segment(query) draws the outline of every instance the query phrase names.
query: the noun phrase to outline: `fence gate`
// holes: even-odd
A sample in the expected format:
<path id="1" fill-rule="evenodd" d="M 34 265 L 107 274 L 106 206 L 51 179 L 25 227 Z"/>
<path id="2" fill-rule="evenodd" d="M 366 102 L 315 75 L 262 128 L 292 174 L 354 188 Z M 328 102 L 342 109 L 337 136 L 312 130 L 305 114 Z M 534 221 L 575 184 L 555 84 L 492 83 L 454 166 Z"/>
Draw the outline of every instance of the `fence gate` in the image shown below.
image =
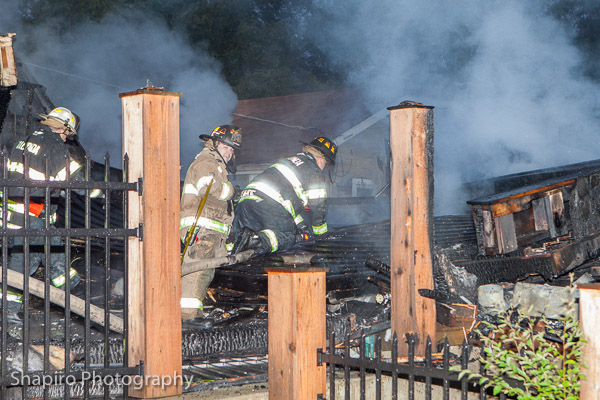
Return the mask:
<path id="1" fill-rule="evenodd" d="M 130 368 L 127 357 L 128 275 L 127 242 L 129 237 L 141 237 L 141 228 L 127 226 L 127 192 L 136 191 L 141 195 L 141 182 L 128 183 L 128 158 L 123 159 L 122 170 L 110 168 L 108 153 L 104 158 L 104 165 L 92 162 L 88 153 L 80 162 L 86 170 L 84 182 L 68 179 L 72 159 L 65 159 L 66 180 L 8 179 L 6 148 L 0 155 L 2 168 L 0 184 L 2 195 L 0 236 L 2 272 L 1 279 L 0 394 L 3 399 L 127 397 L 127 387 L 143 380 L 143 362 Z M 29 163 L 26 158 L 21 165 L 27 172 Z M 24 209 L 29 211 L 27 218 L 23 218 Z M 12 193 L 22 193 L 21 197 L 13 197 Z"/>
<path id="2" fill-rule="evenodd" d="M 453 355 L 447 338 L 440 353 L 432 353 L 432 343 L 429 337 L 426 343 L 424 356 L 415 354 L 416 340 L 414 335 L 406 335 L 409 351 L 408 357 L 398 358 L 398 338 L 395 333 L 391 339 L 391 344 L 386 351 L 382 350 L 382 337 L 386 332 L 358 332 L 347 334 L 343 342 L 336 346 L 335 334 L 331 332 L 329 339 L 330 347 L 328 352 L 318 348 L 317 357 L 317 365 L 328 364 L 329 391 L 318 398 L 327 400 L 346 399 L 374 399 L 378 400 L 385 399 L 429 399 L 480 399 L 484 400 L 488 398 L 488 392 L 475 381 L 468 381 L 466 374 L 462 379 L 458 379 L 458 373 L 451 370 L 451 365 L 459 365 L 462 369 L 466 369 L 471 356 L 471 347 L 465 342 Z M 502 400 L 507 398 L 503 393 L 496 397 Z M 513 380 L 506 380 L 516 385 Z"/>

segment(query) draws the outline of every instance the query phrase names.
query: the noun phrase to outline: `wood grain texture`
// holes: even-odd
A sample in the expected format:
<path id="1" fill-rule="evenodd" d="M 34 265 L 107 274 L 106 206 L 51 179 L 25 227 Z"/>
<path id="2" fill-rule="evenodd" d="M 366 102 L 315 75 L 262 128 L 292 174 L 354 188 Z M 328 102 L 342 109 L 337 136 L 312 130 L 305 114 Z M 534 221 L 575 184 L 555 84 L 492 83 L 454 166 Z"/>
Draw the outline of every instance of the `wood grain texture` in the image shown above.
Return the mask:
<path id="1" fill-rule="evenodd" d="M 296 272 L 268 270 L 268 297 L 269 317 L 268 321 L 269 349 L 269 398 L 297 400 L 308 399 L 316 399 L 318 394 L 325 394 L 326 386 L 326 374 L 325 365 L 317 367 L 317 348 L 325 348 L 326 342 L 326 268 L 320 271 Z"/>
<path id="2" fill-rule="evenodd" d="M 141 199 L 136 193 L 130 193 L 129 223 L 135 227 L 137 222 L 143 222 L 143 242 L 131 237 L 129 252 L 130 259 L 129 286 L 130 291 L 129 342 L 129 360 L 133 365 L 144 359 L 146 376 L 172 376 L 181 373 L 181 345 L 182 341 L 180 303 L 181 290 L 179 257 L 180 253 L 179 242 L 179 97 L 176 93 L 142 90 L 121 96 L 123 106 L 124 150 L 130 157 L 130 182 L 142 176 L 144 194 Z M 182 388 L 179 381 L 169 386 L 153 385 L 150 379 L 148 384 L 137 390 L 130 388 L 130 396 L 152 398 L 181 394 Z"/>
<path id="3" fill-rule="evenodd" d="M 413 333 L 418 335 L 416 351 L 424 354 L 426 340 L 428 336 L 435 340 L 436 334 L 436 322 L 435 301 L 418 295 L 418 289 L 433 289 L 433 277 L 431 247 L 433 220 L 433 111 L 429 108 L 410 108 L 392 109 L 390 116 L 390 147 L 392 160 L 391 199 L 391 250 L 392 328 L 401 338 L 406 333 Z M 400 355 L 408 355 L 408 346 L 402 344 L 399 348 Z"/>
<path id="4" fill-rule="evenodd" d="M 7 33 L 9 34 L 0 35 L 0 86 L 5 87 L 11 87 L 16 86 L 18 82 L 17 77 L 17 73 L 14 55 L 13 42 L 14 33 Z"/>
<path id="5" fill-rule="evenodd" d="M 600 400 L 600 337 L 598 333 L 600 326 L 598 315 L 600 315 L 600 285 L 596 284 L 591 284 L 585 286 L 579 285 L 580 297 L 579 302 L 580 318 L 583 337 L 587 342 L 584 348 L 584 360 L 586 367 L 583 371 L 587 378 L 581 382 L 581 387 L 580 398 L 588 400 Z"/>

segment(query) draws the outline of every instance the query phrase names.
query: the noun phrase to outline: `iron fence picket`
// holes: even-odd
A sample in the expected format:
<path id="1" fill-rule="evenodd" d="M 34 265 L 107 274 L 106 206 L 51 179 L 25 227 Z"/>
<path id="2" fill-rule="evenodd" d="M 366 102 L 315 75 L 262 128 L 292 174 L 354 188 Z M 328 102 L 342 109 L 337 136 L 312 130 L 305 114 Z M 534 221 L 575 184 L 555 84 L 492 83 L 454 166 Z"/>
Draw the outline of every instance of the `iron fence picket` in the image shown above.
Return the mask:
<path id="1" fill-rule="evenodd" d="M 463 370 L 467 369 L 469 357 L 470 353 L 468 344 L 466 340 L 464 340 L 461 349 L 462 349 L 461 356 L 461 367 Z M 461 390 L 462 400 L 467 400 L 468 396 L 468 380 L 467 376 L 463 376 L 461 380 Z"/>
<path id="2" fill-rule="evenodd" d="M 450 364 L 450 347 L 449 342 L 447 336 L 444 341 L 443 348 L 443 367 L 444 371 L 449 372 Z M 450 382 L 449 378 L 443 378 L 443 400 L 449 400 Z"/>
<path id="3" fill-rule="evenodd" d="M 391 354 L 392 358 L 392 400 L 397 400 L 398 396 L 398 389 L 397 385 L 398 379 L 397 367 L 398 353 L 398 338 L 396 333 L 394 332 L 392 342 L 392 350 Z"/>
<path id="4" fill-rule="evenodd" d="M 416 338 L 414 335 L 410 335 L 406 334 L 407 339 L 409 348 L 408 357 L 409 365 L 410 369 L 408 386 L 409 384 L 409 399 L 414 400 L 415 396 L 415 374 L 412 372 L 414 368 L 415 344 Z"/>
<path id="5" fill-rule="evenodd" d="M 360 370 L 359 368 L 360 373 L 359 377 L 360 379 L 360 399 L 365 400 L 366 392 L 366 379 L 365 360 L 367 348 L 366 347 L 366 339 L 364 335 L 361 335 L 359 346 L 360 355 L 359 353 L 360 362 Z"/>
<path id="6" fill-rule="evenodd" d="M 432 384 L 432 378 L 430 373 L 432 369 L 432 343 L 430 337 L 428 337 L 426 343 L 426 350 L 425 367 L 428 373 L 426 375 L 426 400 L 431 400 Z"/>
<path id="7" fill-rule="evenodd" d="M 345 400 L 350 400 L 350 365 L 348 360 L 350 359 L 350 351 L 349 334 L 347 334 L 345 338 L 344 351 L 345 359 L 344 368 L 345 390 Z"/>
<path id="8" fill-rule="evenodd" d="M 65 279 L 65 307 L 64 311 L 65 319 L 65 325 L 64 330 L 65 334 L 65 342 L 64 359 L 69 361 L 70 357 L 70 340 L 66 340 L 66 338 L 70 338 L 70 323 L 67 322 L 71 320 L 70 311 L 71 279 Z M 70 215 L 71 207 L 70 200 L 71 202 L 71 189 L 67 188 L 65 191 L 65 206 L 66 210 L 65 215 L 65 228 L 69 229 L 71 226 L 71 219 Z M 71 236 L 68 234 L 65 238 L 65 267 L 71 265 L 71 244 L 70 240 Z M 71 398 L 70 388 L 66 381 L 63 383 L 63 391 L 65 399 L 68 400 Z M 71 369 L 70 363 L 65 361 L 65 374 L 68 375 Z M 67 174 L 67 182 L 70 182 L 70 174 Z"/>
<path id="9" fill-rule="evenodd" d="M 377 400 L 381 400 L 382 390 L 382 386 L 381 388 L 382 383 L 381 368 L 376 368 L 375 372 L 376 374 L 376 398 Z M 382 359 L 381 336 L 382 335 L 376 335 L 375 350 L 375 357 L 380 360 Z"/>
<path id="10" fill-rule="evenodd" d="M 128 279 L 129 261 L 128 248 L 129 238 L 125 236 L 123 245 L 124 251 L 124 262 L 123 285 L 123 334 L 124 340 L 123 365 L 128 368 L 129 364 L 128 352 L 129 344 L 127 339 L 128 335 L 128 303 L 127 299 L 129 298 L 128 291 Z M 128 222 L 128 193 L 124 191 L 123 200 L 123 228 L 127 228 Z M 127 154 L 124 155 L 123 162 L 122 180 L 125 183 L 129 182 L 129 158 Z M 125 400 L 129 399 L 128 393 L 129 387 L 128 385 L 123 385 L 123 397 Z M 141 185 L 138 185 L 138 192 L 141 196 Z"/>
<path id="11" fill-rule="evenodd" d="M 2 298 L 1 327 L 2 331 L 0 335 L 0 376 L 4 376 L 7 372 L 8 367 L 6 353 L 7 355 L 8 327 L 8 320 L 7 322 L 8 312 L 7 310 L 8 302 L 7 268 L 2 268 Z M 2 264 L 3 266 L 8 264 L 8 237 L 2 237 Z M 3 149 L 0 155 L 0 161 L 2 164 L 2 178 L 7 177 L 7 165 L 5 161 L 6 155 L 6 149 Z M 2 225 L 6 224 L 8 212 L 7 202 L 2 201 Z M 2 384 L 0 388 L 0 398 L 7 398 L 7 389 L 5 384 Z M 2 193 L 7 193 L 7 187 L 2 185 Z"/>

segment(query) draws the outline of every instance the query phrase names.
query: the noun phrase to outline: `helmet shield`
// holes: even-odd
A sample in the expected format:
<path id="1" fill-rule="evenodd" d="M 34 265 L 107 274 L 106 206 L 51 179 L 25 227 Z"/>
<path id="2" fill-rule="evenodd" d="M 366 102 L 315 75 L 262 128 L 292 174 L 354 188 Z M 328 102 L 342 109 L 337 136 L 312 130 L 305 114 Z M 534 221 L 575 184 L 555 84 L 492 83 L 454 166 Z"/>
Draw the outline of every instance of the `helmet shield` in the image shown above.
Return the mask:
<path id="1" fill-rule="evenodd" d="M 239 127 L 231 125 L 222 125 L 215 128 L 210 135 L 201 134 L 203 135 L 198 136 L 205 141 L 211 139 L 219 141 L 234 148 L 236 150 L 242 149 L 241 148 L 242 139 L 241 134 L 241 130 Z"/>

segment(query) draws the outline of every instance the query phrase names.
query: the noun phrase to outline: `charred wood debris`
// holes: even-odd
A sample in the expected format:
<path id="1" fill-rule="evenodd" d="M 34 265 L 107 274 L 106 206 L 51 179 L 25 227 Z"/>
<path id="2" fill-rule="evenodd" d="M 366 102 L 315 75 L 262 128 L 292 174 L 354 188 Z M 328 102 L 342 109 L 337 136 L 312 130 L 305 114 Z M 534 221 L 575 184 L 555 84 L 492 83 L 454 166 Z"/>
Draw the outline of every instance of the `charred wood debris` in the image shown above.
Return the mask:
<path id="1" fill-rule="evenodd" d="M 569 274 L 574 273 L 576 284 L 600 281 L 600 210 L 596 203 L 600 193 L 600 160 L 499 178 L 465 185 L 465 191 L 474 197 L 468 203 L 471 213 L 463 215 L 435 216 L 433 230 L 434 290 L 419 288 L 419 294 L 437 301 L 438 340 L 448 337 L 455 345 L 474 338 L 480 320 L 494 322 L 500 313 L 517 309 L 527 311 L 534 317 L 544 315 L 550 319 L 557 318 L 563 304 L 564 287 L 570 284 Z M 379 222 L 336 229 L 326 240 L 300 246 L 292 251 L 313 254 L 310 264 L 327 267 L 327 327 L 341 339 L 346 334 L 358 337 L 360 333 L 382 331 L 390 327 L 390 268 L 389 261 L 390 221 Z M 207 309 L 210 321 L 203 323 L 216 329 L 244 320 L 263 325 L 259 330 L 266 330 L 267 278 L 264 268 L 284 263 L 280 254 L 252 258 L 246 262 L 218 269 L 210 291 L 211 301 Z M 501 181 L 504 191 L 493 192 L 496 181 Z M 187 326 L 193 331 L 201 326 Z"/>

